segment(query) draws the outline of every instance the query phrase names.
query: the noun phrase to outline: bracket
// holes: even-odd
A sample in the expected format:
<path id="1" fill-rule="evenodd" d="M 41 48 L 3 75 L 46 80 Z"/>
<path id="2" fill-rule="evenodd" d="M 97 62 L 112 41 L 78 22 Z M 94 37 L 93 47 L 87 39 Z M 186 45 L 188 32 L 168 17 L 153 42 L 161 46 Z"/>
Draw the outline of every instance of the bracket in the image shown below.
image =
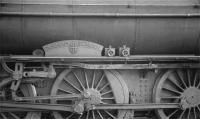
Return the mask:
<path id="1" fill-rule="evenodd" d="M 17 80 L 22 79 L 23 75 L 23 64 L 21 63 L 16 63 L 15 65 L 15 69 L 13 73 L 13 77 L 12 75 L 13 79 Z"/>
<path id="2" fill-rule="evenodd" d="M 119 50 L 119 56 L 127 57 L 130 56 L 130 48 L 125 45 L 122 46 L 124 47 L 120 47 Z"/>
<path id="3" fill-rule="evenodd" d="M 26 77 L 34 77 L 49 78 L 55 78 L 56 77 L 56 73 L 54 68 L 53 65 L 49 65 L 49 69 L 48 67 L 47 71 L 36 71 L 34 68 L 33 71 L 29 71 L 23 72 L 23 76 Z"/>
<path id="4" fill-rule="evenodd" d="M 109 47 L 110 48 L 105 48 L 105 56 L 112 57 L 116 56 L 115 55 L 115 48 L 112 48 L 111 44 Z"/>

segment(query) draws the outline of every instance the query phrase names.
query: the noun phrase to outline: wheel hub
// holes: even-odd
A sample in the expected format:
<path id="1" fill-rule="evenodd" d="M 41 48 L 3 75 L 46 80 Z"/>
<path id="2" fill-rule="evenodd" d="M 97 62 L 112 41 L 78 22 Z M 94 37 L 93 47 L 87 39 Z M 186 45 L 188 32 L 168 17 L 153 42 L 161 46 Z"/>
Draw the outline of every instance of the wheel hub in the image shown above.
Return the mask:
<path id="1" fill-rule="evenodd" d="M 95 89 L 88 89 L 84 91 L 84 97 L 88 98 L 88 101 L 87 99 L 86 103 L 93 104 L 100 104 L 101 102 L 101 95 L 99 91 Z"/>
<path id="2" fill-rule="evenodd" d="M 195 107 L 199 105 L 200 103 L 200 90 L 198 88 L 194 87 L 190 87 L 188 88 L 183 92 L 182 96 L 183 98 L 181 100 L 181 104 L 183 109 L 190 108 L 191 107 Z"/>

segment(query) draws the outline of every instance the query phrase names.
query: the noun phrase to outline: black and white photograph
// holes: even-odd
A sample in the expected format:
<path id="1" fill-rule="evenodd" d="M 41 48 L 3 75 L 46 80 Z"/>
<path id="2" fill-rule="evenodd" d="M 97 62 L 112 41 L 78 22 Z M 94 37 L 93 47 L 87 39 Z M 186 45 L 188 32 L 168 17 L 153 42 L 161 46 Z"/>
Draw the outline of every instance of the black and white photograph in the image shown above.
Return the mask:
<path id="1" fill-rule="evenodd" d="M 200 0 L 0 0 L 0 119 L 200 119 Z"/>

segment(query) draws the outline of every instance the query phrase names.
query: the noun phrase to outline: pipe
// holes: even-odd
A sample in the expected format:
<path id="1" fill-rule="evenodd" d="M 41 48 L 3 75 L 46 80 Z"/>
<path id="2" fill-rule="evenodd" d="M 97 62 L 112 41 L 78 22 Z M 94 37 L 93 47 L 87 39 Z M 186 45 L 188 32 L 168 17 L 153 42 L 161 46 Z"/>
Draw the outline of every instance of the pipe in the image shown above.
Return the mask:
<path id="1" fill-rule="evenodd" d="M 56 5 L 71 6 L 150 6 L 161 7 L 159 6 L 166 7 L 188 7 L 199 6 L 200 8 L 200 4 L 127 4 L 129 3 L 125 4 L 127 3 L 121 4 L 123 3 L 118 4 L 114 3 L 115 4 L 101 4 L 103 3 L 98 4 L 88 3 L 89 4 L 85 3 L 84 4 L 74 3 L 70 3 L 72 4 L 68 3 L 43 3 L 39 2 L 41 3 L 33 2 L 0 2 L 0 4 L 4 5 L 6 4 L 21 5 Z"/>
<path id="2" fill-rule="evenodd" d="M 2 64 L 1 62 L 2 67 L 7 73 L 12 74 L 15 72 L 7 66 L 9 65 L 5 64 L 7 63 L 2 61 Z"/>
<path id="3" fill-rule="evenodd" d="M 13 80 L 14 82 L 14 79 L 9 77 L 7 78 L 0 79 L 1 80 L 0 85 L 0 89 L 1 89 L 6 85 L 12 82 Z"/>
<path id="4" fill-rule="evenodd" d="M 137 14 L 129 13 L 131 14 L 117 13 L 60 13 L 44 12 L 39 12 L 41 13 L 37 12 L 0 12 L 0 16 L 22 16 L 27 17 L 31 16 L 38 17 L 131 17 L 136 18 L 134 17 L 139 18 L 137 17 L 142 18 L 153 18 L 157 17 L 162 18 L 198 18 L 200 17 L 200 13 L 181 14 Z"/>

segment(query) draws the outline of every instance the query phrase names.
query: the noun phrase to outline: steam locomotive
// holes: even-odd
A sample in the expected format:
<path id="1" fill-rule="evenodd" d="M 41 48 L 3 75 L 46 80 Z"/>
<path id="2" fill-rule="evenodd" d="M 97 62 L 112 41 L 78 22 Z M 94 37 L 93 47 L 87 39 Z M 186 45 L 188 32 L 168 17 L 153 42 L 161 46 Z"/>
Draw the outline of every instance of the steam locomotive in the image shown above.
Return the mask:
<path id="1" fill-rule="evenodd" d="M 200 117 L 200 12 L 200 0 L 97 0 L 0 0 L 0 119 L 199 119 Z"/>

